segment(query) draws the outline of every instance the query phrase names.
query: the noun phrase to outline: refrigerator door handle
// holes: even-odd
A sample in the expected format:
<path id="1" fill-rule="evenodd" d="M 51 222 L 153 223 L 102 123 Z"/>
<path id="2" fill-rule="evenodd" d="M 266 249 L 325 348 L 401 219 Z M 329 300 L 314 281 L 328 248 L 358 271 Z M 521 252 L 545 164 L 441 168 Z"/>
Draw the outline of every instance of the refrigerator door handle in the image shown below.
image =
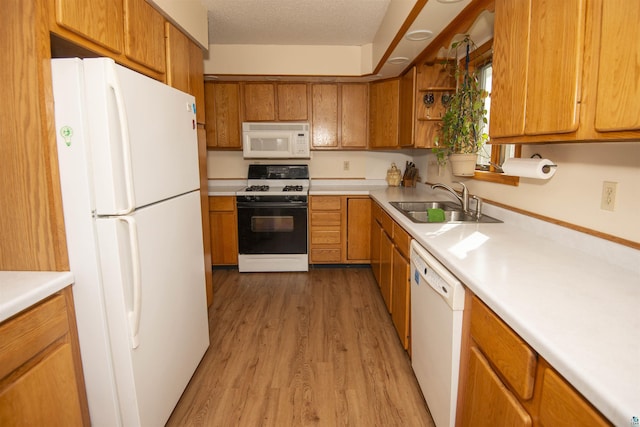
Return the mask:
<path id="1" fill-rule="evenodd" d="M 121 147 L 123 163 L 122 168 L 125 181 L 125 189 L 127 205 L 122 210 L 114 212 L 117 215 L 126 215 L 132 212 L 135 208 L 133 181 L 133 174 L 131 160 L 131 148 L 129 136 L 129 128 L 124 98 L 120 86 L 114 67 L 109 67 L 106 73 L 106 82 L 113 92 L 119 120 L 121 140 Z"/>
<path id="2" fill-rule="evenodd" d="M 131 349 L 136 349 L 139 345 L 139 334 L 142 298 L 142 291 L 140 258 L 136 223 L 134 217 L 120 217 L 116 219 L 125 222 L 128 228 L 130 251 L 131 254 L 133 303 L 131 309 L 128 313 L 128 318 L 130 330 L 131 344 Z"/>

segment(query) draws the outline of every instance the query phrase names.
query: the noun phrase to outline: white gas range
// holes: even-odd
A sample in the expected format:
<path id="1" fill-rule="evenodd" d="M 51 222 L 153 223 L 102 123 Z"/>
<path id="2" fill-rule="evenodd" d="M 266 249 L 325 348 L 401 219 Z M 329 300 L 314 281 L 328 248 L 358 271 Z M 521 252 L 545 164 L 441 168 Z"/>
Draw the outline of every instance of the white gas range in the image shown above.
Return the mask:
<path id="1" fill-rule="evenodd" d="M 249 166 L 247 187 L 236 193 L 238 216 L 238 244 L 239 248 L 238 267 L 240 272 L 304 271 L 308 271 L 308 229 L 307 220 L 309 177 L 308 165 L 276 165 L 254 164 Z"/>

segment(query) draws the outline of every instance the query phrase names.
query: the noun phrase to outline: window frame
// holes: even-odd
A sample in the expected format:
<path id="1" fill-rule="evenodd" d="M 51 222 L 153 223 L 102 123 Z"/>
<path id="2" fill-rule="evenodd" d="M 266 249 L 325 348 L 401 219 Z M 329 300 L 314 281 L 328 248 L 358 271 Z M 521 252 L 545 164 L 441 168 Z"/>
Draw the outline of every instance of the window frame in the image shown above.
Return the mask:
<path id="1" fill-rule="evenodd" d="M 519 177 L 506 175 L 502 172 L 498 172 L 495 166 L 499 164 L 501 152 L 500 148 L 503 144 L 492 144 L 491 157 L 490 160 L 493 164 L 489 166 L 489 170 L 475 170 L 473 178 L 478 180 L 515 186 L 519 186 Z M 492 61 L 493 52 L 492 48 L 493 42 L 493 38 L 469 53 L 469 70 L 473 72 L 478 68 L 483 66 Z M 515 146 L 514 157 L 521 158 L 521 144 L 512 144 Z M 460 66 L 464 66 L 465 57 L 460 60 Z M 486 144 L 491 144 L 490 138 Z"/>

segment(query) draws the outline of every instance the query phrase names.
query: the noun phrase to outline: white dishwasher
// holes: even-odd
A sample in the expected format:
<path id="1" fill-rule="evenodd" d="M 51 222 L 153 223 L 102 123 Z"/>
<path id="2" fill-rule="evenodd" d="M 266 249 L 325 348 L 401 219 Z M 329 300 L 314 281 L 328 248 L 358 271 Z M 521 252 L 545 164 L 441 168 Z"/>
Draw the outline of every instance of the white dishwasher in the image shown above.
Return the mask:
<path id="1" fill-rule="evenodd" d="M 411 244 L 411 294 L 412 366 L 434 421 L 437 427 L 454 426 L 455 421 L 461 346 L 461 337 L 465 292 L 461 282 L 414 239 Z"/>

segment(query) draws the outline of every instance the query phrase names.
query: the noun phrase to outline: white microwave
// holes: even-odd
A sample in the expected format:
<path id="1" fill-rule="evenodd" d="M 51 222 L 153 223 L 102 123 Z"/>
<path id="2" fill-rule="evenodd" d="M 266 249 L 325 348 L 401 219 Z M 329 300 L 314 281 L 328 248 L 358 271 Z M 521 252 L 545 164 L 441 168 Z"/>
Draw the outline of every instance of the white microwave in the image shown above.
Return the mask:
<path id="1" fill-rule="evenodd" d="M 310 158 L 310 146 L 309 123 L 291 122 L 244 122 L 242 126 L 243 132 L 243 154 L 244 158 L 282 159 L 291 158 Z"/>

